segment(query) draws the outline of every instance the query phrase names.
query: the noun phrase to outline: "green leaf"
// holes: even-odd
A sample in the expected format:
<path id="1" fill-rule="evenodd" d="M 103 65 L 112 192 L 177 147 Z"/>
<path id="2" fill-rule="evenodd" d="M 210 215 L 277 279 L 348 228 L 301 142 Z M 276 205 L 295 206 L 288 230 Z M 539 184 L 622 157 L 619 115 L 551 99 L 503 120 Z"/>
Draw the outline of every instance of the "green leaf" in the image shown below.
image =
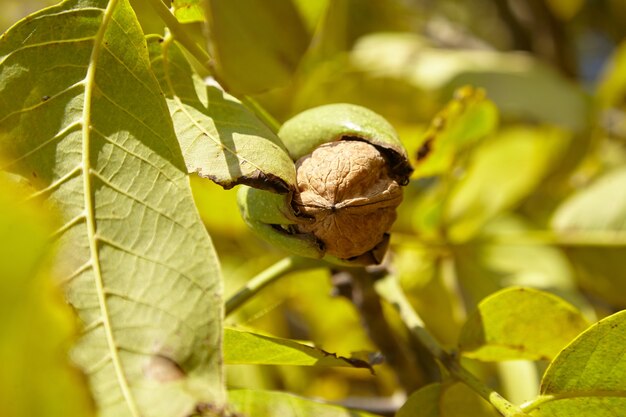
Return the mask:
<path id="1" fill-rule="evenodd" d="M 403 80 L 422 90 L 424 95 L 451 92 L 465 85 L 471 85 L 485 89 L 490 99 L 496 104 L 504 117 L 525 118 L 535 121 L 559 125 L 577 131 L 582 131 L 586 126 L 588 106 L 587 99 L 582 90 L 551 68 L 525 54 L 514 52 L 502 52 L 490 50 L 446 49 L 431 47 L 424 39 L 412 34 L 402 33 L 378 33 L 360 38 L 351 55 L 351 62 L 358 68 L 380 76 Z"/>
<path id="2" fill-rule="evenodd" d="M 280 139 L 251 112 L 236 99 L 214 86 L 207 85 L 193 70 L 176 44 L 168 36 L 165 40 L 156 36 L 150 36 L 147 40 L 153 69 L 165 94 L 176 132 L 186 163 L 188 172 L 197 173 L 202 177 L 209 178 L 226 188 L 230 188 L 240 183 L 284 193 L 295 187 L 295 167 Z"/>
<path id="3" fill-rule="evenodd" d="M 473 309 L 481 300 L 504 287 L 513 286 L 531 287 L 556 294 L 574 305 L 589 317 L 594 317 L 593 309 L 585 298 L 581 295 L 575 280 L 575 272 L 566 254 L 562 249 L 547 242 L 540 236 L 534 235 L 535 226 L 517 215 L 508 213 L 497 217 L 486 224 L 481 233 L 468 243 L 454 248 L 455 271 L 462 289 L 467 304 Z"/>
<path id="4" fill-rule="evenodd" d="M 48 270 L 50 253 L 49 236 L 54 229 L 54 224 L 48 211 L 35 202 L 21 202 L 26 196 L 0 179 L 0 318 L 0 361 L 2 368 L 0 375 L 0 409 L 5 416 L 64 415 L 83 417 L 94 415 L 92 402 L 84 378 L 76 368 L 70 365 L 67 353 L 69 343 L 76 333 L 76 322 L 71 310 L 63 301 L 58 288 L 54 286 Z"/>
<path id="5" fill-rule="evenodd" d="M 564 234 L 585 231 L 611 231 L 615 232 L 626 231 L 626 193 L 622 193 L 626 179 L 626 166 L 609 173 L 596 180 L 593 184 L 573 195 L 560 206 L 555 213 L 552 220 L 552 225 L 554 229 Z M 605 204 L 608 200 L 612 204 Z"/>
<path id="6" fill-rule="evenodd" d="M 127 1 L 82 0 L 68 1 L 36 13 L 17 24 L 0 38 L 0 151 L 10 158 L 2 168 L 29 180 L 38 190 L 33 196 L 59 208 L 62 226 L 54 234 L 61 248 L 54 274 L 63 278 L 67 299 L 77 312 L 84 327 L 71 357 L 87 374 L 100 416 L 168 416 L 189 414 L 199 403 L 223 404 L 224 398 L 221 359 L 222 284 L 214 249 L 195 208 L 183 159 L 173 130 L 167 106 L 150 67 L 143 34 Z"/>
<path id="7" fill-rule="evenodd" d="M 453 241 L 465 241 L 475 235 L 487 221 L 504 211 L 512 208 L 537 187 L 561 157 L 569 141 L 570 136 L 560 129 L 545 127 L 541 128 L 515 127 L 503 131 L 482 144 L 471 156 L 467 170 L 459 182 L 454 185 L 445 208 L 444 221 L 447 225 L 449 238 Z"/>
<path id="8" fill-rule="evenodd" d="M 461 383 L 432 383 L 418 390 L 411 394 L 403 406 L 396 412 L 396 417 L 464 417 L 470 415 L 474 417 L 495 417 L 500 416 L 493 407 L 465 385 Z"/>
<path id="9" fill-rule="evenodd" d="M 560 298 L 548 293 L 528 288 L 517 288 L 513 287 L 500 291 L 488 297 L 479 303 L 478 308 L 468 319 L 461 332 L 459 346 L 464 356 L 485 361 L 497 361 L 517 359 L 528 359 L 532 360 L 551 359 L 559 353 L 562 348 L 588 327 L 588 323 L 577 309 Z"/>
<path id="10" fill-rule="evenodd" d="M 245 94 L 262 92 L 285 84 L 289 81 L 308 45 L 309 37 L 303 22 L 291 0 L 285 1 L 243 0 L 235 1 L 207 0 L 207 7 L 212 55 L 215 60 L 215 68 L 221 84 L 229 91 Z"/>
<path id="11" fill-rule="evenodd" d="M 352 410 L 338 406 L 317 402 L 290 394 L 278 392 L 255 390 L 231 390 L 229 393 L 229 403 L 233 411 L 245 416 L 264 417 L 274 417 L 278 416 L 285 417 L 375 417 L 375 415 L 369 413 Z"/>
<path id="12" fill-rule="evenodd" d="M 368 369 L 373 372 L 371 365 L 362 359 L 341 357 L 318 348 L 292 340 L 268 336 L 235 329 L 226 328 L 224 334 L 224 359 L 226 364 L 251 364 L 274 365 L 317 366 L 351 367 Z"/>
<path id="13" fill-rule="evenodd" d="M 626 266 L 623 261 L 626 256 L 626 194 L 623 189 L 626 182 L 626 168 L 620 168 L 602 176 L 588 187 L 574 194 L 562 203 L 553 216 L 552 227 L 565 241 L 571 239 L 576 241 L 579 245 L 566 249 L 571 259 L 578 269 L 580 283 L 585 289 L 602 297 L 609 302 L 619 306 L 626 306 L 626 282 L 623 278 L 626 273 Z"/>
<path id="14" fill-rule="evenodd" d="M 600 321 L 580 335 L 557 356 L 547 369 L 542 380 L 540 397 L 525 406 L 525 411 L 538 417 L 552 417 L 569 415 L 603 417 L 626 416 L 626 350 L 626 311 L 622 311 Z"/>
<path id="15" fill-rule="evenodd" d="M 179 22 L 183 23 L 200 22 L 204 22 L 205 20 L 204 14 L 200 0 L 173 0 L 172 5 L 174 14 Z"/>
<path id="16" fill-rule="evenodd" d="M 623 41 L 616 50 L 604 70 L 598 86 L 595 98 L 601 108 L 616 107 L 623 105 L 622 97 L 626 89 L 626 41 Z"/>
<path id="17" fill-rule="evenodd" d="M 456 156 L 462 150 L 470 146 L 491 133 L 496 129 L 498 121 L 498 111 L 494 104 L 486 98 L 484 90 L 465 87 L 458 90 L 453 98 L 442 111 L 437 114 L 423 138 L 420 146 L 416 153 L 415 169 L 413 177 L 423 177 L 443 174 L 451 170 Z"/>

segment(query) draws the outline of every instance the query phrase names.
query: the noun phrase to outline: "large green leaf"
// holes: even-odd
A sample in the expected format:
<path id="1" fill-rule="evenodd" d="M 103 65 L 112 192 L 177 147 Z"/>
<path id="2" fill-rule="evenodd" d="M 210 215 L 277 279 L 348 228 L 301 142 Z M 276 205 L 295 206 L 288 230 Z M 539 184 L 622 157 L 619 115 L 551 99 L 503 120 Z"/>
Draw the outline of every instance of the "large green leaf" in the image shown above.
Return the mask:
<path id="1" fill-rule="evenodd" d="M 68 301 L 73 305 L 84 325 L 71 357 L 87 374 L 101 416 L 180 416 L 189 414 L 199 403 L 221 404 L 224 400 L 220 347 L 222 312 L 220 272 L 213 248 L 194 206 L 184 163 L 174 134 L 167 106 L 150 67 L 144 37 L 127 0 L 72 0 L 37 13 L 19 23 L 0 38 L 0 151 L 12 158 L 2 168 L 27 179 L 39 190 L 33 197 L 58 207 L 63 226 L 53 234 L 61 247 L 55 275 L 63 277 Z"/>
<path id="2" fill-rule="evenodd" d="M 465 241 L 473 236 L 484 226 L 486 222 L 505 210 L 512 208 L 531 192 L 551 170 L 562 154 L 569 141 L 569 135 L 559 129 L 546 127 L 540 128 L 516 127 L 502 131 L 487 141 L 471 155 L 467 171 L 461 179 L 454 186 L 446 203 L 444 218 L 450 239 L 454 241 Z"/>
<path id="3" fill-rule="evenodd" d="M 553 216 L 552 227 L 566 241 L 571 239 L 576 241 L 579 245 L 567 248 L 568 253 L 578 270 L 581 285 L 588 290 L 619 306 L 626 306 L 626 282 L 623 278 L 626 273 L 626 265 L 624 261 L 626 254 L 626 186 L 626 168 L 620 168 L 601 177 L 589 187 L 574 194 L 562 203 Z"/>
<path id="4" fill-rule="evenodd" d="M 474 417 L 495 417 L 499 415 L 494 408 L 464 384 L 455 382 L 442 384 L 438 383 L 430 384 L 418 390 L 411 394 L 403 406 L 397 412 L 396 417 L 412 417 L 416 416 L 425 417 L 464 417 L 470 415 Z"/>
<path id="5" fill-rule="evenodd" d="M 469 318 L 462 330 L 459 340 L 459 347 L 464 356 L 487 361 L 497 361 L 517 359 L 552 359 L 572 340 L 587 327 L 588 323 L 577 309 L 568 303 L 554 295 L 529 288 L 509 288 L 491 295 L 480 303 L 477 310 Z"/>
<path id="6" fill-rule="evenodd" d="M 148 47 L 153 69 L 166 96 L 176 132 L 189 172 L 211 179 L 226 188 L 230 188 L 240 183 L 281 192 L 286 192 L 295 185 L 295 167 L 280 139 L 251 112 L 236 99 L 215 86 L 209 86 L 195 73 L 170 36 L 165 39 L 151 35 L 148 39 Z"/>
<path id="7" fill-rule="evenodd" d="M 525 410 L 536 417 L 577 416 L 612 417 L 626 416 L 626 311 L 622 311 L 600 321 L 583 333 L 562 351 L 547 369 L 542 381 L 540 397 L 526 405 Z"/>
<path id="8" fill-rule="evenodd" d="M 341 357 L 323 350 L 294 340 L 274 337 L 233 329 L 226 328 L 224 335 L 224 359 L 226 364 L 253 364 L 276 365 L 319 366 L 352 367 L 368 369 L 373 372 L 370 364 L 362 359 Z"/>
<path id="9" fill-rule="evenodd" d="M 371 417 L 375 417 L 375 415 L 369 413 L 352 410 L 338 406 L 317 402 L 290 394 L 278 392 L 255 390 L 231 390 L 229 393 L 229 403 L 233 411 L 245 416 L 256 417 Z"/>
<path id="10" fill-rule="evenodd" d="M 49 235 L 54 229 L 50 214 L 35 202 L 19 203 L 25 196 L 0 179 L 0 318 L 0 361 L 2 368 L 0 375 L 0 410 L 4 416 L 24 417 L 37 415 L 56 416 L 64 415 L 82 417 L 93 415 L 92 404 L 84 379 L 78 370 L 70 365 L 67 355 L 68 345 L 76 331 L 76 324 L 71 310 L 63 301 L 58 288 L 54 286 L 48 271 L 48 258 L 50 254 Z"/>
<path id="11" fill-rule="evenodd" d="M 594 317 L 593 310 L 578 289 L 573 268 L 566 255 L 561 249 L 550 244 L 538 236 L 533 235 L 534 226 L 518 215 L 504 214 L 489 222 L 475 239 L 468 243 L 454 248 L 455 271 L 462 288 L 465 301 L 472 311 L 481 300 L 504 287 L 513 286 L 523 286 L 548 291 L 561 297 L 574 305 L 590 317 Z"/>
<path id="12" fill-rule="evenodd" d="M 462 85 L 472 85 L 485 89 L 505 117 L 526 118 L 536 121 L 559 125 L 579 131 L 585 129 L 588 106 L 586 97 L 580 89 L 549 67 L 540 63 L 528 55 L 515 52 L 502 52 L 490 50 L 446 49 L 431 47 L 426 40 L 413 34 L 401 33 L 378 33 L 360 38 L 351 55 L 353 64 L 358 68 L 374 73 L 379 77 L 383 76 L 404 80 L 427 93 L 451 92 Z"/>
<path id="13" fill-rule="evenodd" d="M 283 1 L 243 0 L 236 1 L 206 0 L 206 8 L 208 15 L 211 52 L 215 60 L 216 70 L 221 82 L 230 91 L 246 94 L 260 92 L 286 84 L 290 79 L 307 47 L 309 40 L 308 33 L 298 12 L 291 0 Z"/>

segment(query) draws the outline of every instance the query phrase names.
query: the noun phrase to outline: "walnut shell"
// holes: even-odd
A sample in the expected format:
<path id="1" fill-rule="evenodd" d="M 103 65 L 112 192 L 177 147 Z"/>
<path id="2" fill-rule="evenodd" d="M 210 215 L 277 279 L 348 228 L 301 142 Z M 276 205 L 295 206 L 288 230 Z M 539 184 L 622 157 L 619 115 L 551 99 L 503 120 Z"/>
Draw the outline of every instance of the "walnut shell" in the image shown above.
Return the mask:
<path id="1" fill-rule="evenodd" d="M 313 234 L 324 243 L 327 254 L 343 259 L 349 259 L 363 254 L 373 249 L 381 242 L 395 220 L 397 206 L 402 202 L 402 187 L 393 178 L 387 159 L 377 148 L 366 142 L 351 140 L 341 140 L 320 145 L 312 153 L 301 158 L 296 163 L 298 192 L 294 196 L 293 203 L 298 211 L 307 216 L 314 218 L 312 222 L 296 225 L 299 232 Z"/>

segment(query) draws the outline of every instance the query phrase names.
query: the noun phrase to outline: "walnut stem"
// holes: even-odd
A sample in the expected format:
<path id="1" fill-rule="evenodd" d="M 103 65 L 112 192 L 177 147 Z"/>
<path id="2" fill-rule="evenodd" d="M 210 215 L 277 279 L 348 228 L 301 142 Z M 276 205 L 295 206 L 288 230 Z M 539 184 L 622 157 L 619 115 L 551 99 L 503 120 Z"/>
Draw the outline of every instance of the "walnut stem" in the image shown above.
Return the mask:
<path id="1" fill-rule="evenodd" d="M 324 261 L 294 256 L 290 256 L 282 259 L 260 273 L 248 281 L 243 288 L 238 291 L 225 302 L 225 315 L 228 316 L 267 286 L 284 276 L 293 272 L 323 267 L 327 265 Z"/>
<path id="2" fill-rule="evenodd" d="M 393 369 L 402 387 L 409 393 L 415 391 L 429 382 L 420 364 L 419 358 L 415 357 L 405 344 L 401 342 L 387 321 L 383 312 L 380 297 L 374 289 L 376 274 L 369 271 L 365 268 L 351 268 L 337 272 L 333 276 L 333 284 L 337 294 L 348 298 L 358 311 L 363 325 L 369 337 L 380 350 L 389 366 Z"/>
<path id="3" fill-rule="evenodd" d="M 480 380 L 460 364 L 457 357 L 443 348 L 439 343 L 425 328 L 423 322 L 410 304 L 399 285 L 395 277 L 390 275 L 378 281 L 376 288 L 377 292 L 398 311 L 405 325 L 409 330 L 412 337 L 429 351 L 431 355 L 441 363 L 453 377 L 466 385 L 490 403 L 503 417 L 523 417 L 528 415 L 517 406 L 508 401 L 497 392 Z"/>

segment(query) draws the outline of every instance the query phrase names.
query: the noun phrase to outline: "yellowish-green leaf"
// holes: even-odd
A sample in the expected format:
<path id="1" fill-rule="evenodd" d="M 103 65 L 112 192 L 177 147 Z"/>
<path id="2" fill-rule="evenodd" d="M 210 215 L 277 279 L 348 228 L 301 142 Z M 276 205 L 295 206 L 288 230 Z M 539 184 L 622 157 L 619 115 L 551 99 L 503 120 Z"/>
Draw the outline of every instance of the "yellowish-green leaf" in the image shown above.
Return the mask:
<path id="1" fill-rule="evenodd" d="M 626 311 L 622 311 L 602 320 L 584 332 L 570 344 L 555 358 L 546 371 L 542 380 L 540 396 L 523 408 L 533 416 L 542 417 L 573 416 L 614 417 L 626 415 L 626 334 Z"/>
<path id="2" fill-rule="evenodd" d="M 185 23 L 198 22 L 202 22 L 205 20 L 203 11 L 202 6 L 199 0 L 173 0 L 172 5 L 174 14 L 180 23 Z"/>
<path id="3" fill-rule="evenodd" d="M 473 85 L 484 89 L 503 115 L 559 125 L 579 131 L 585 128 L 587 118 L 588 102 L 582 91 L 551 68 L 535 60 L 528 55 L 515 52 L 501 52 L 490 50 L 442 49 L 429 46 L 425 40 L 413 34 L 399 33 L 377 33 L 359 39 L 351 55 L 351 62 L 358 68 L 375 74 L 379 77 L 385 76 L 403 80 L 427 92 L 439 94 L 466 85 Z"/>
<path id="4" fill-rule="evenodd" d="M 27 197 L 0 179 L 0 318 L 0 361 L 2 368 L 0 375 L 0 408 L 2 415 L 20 417 L 39 415 L 56 416 L 66 415 L 85 417 L 94 415 L 93 406 L 84 376 L 69 362 L 68 348 L 77 331 L 76 321 L 70 308 L 64 303 L 59 289 L 54 284 L 48 272 L 50 253 L 49 236 L 54 229 L 50 214 L 35 202 L 17 203 Z"/>
<path id="5" fill-rule="evenodd" d="M 495 417 L 500 416 L 493 407 L 465 385 L 461 383 L 433 383 L 422 388 L 411 394 L 405 403 L 396 413 L 396 417 L 465 417 L 470 415 L 473 417 Z"/>
<path id="6" fill-rule="evenodd" d="M 454 241 L 464 241 L 475 235 L 487 221 L 503 211 L 512 208 L 533 191 L 561 157 L 571 137 L 564 131 L 559 129 L 546 127 L 540 128 L 516 127 L 502 131 L 485 143 L 472 154 L 467 171 L 458 183 L 453 188 L 445 209 L 444 218 L 450 239 Z"/>
<path id="7" fill-rule="evenodd" d="M 304 24 L 297 10 L 291 1 L 240 0 L 236 1 L 207 0 L 207 7 L 212 56 L 214 57 L 217 74 L 221 82 L 228 90 L 236 93 L 247 94 L 265 91 L 285 84 L 289 81 L 308 45 L 309 37 Z"/>
<path id="8" fill-rule="evenodd" d="M 368 369 L 373 372 L 371 365 L 363 359 L 342 357 L 315 347 L 293 340 L 268 336 L 240 330 L 226 328 L 224 334 L 224 359 L 226 364 L 252 364 L 275 365 L 318 366 L 351 367 Z"/>
<path id="9" fill-rule="evenodd" d="M 619 105 L 626 90 L 626 41 L 623 41 L 615 51 L 609 62 L 604 69 L 595 97 L 601 108 L 606 108 Z"/>
<path id="10" fill-rule="evenodd" d="M 252 113 L 236 99 L 215 86 L 207 85 L 194 71 L 170 36 L 164 39 L 151 35 L 147 41 L 153 69 L 165 94 L 188 171 L 210 179 L 226 188 L 230 188 L 240 183 L 284 193 L 295 186 L 295 167 L 279 138 Z"/>
<path id="11" fill-rule="evenodd" d="M 580 10 L 585 4 L 585 0 L 547 0 L 546 2 L 548 6 L 551 10 L 553 14 L 562 20 L 569 20 L 573 18 Z"/>
<path id="12" fill-rule="evenodd" d="M 563 300 L 551 294 L 529 288 L 517 288 L 513 287 L 498 292 L 488 297 L 479 303 L 478 308 L 469 318 L 461 332 L 459 346 L 464 356 L 485 361 L 497 361 L 517 359 L 553 359 L 571 340 L 588 327 L 588 323 L 579 311 Z"/>
<path id="13" fill-rule="evenodd" d="M 593 310 L 585 298 L 580 294 L 575 278 L 575 272 L 568 258 L 563 250 L 543 240 L 541 236 L 533 235 L 535 227 L 520 216 L 508 213 L 500 216 L 487 223 L 479 235 L 471 242 L 454 248 L 455 272 L 463 291 L 464 297 L 471 311 L 484 298 L 505 287 L 514 286 L 530 287 L 555 293 L 577 307 L 588 317 L 594 318 Z"/>
<path id="14" fill-rule="evenodd" d="M 213 248 L 194 206 L 183 157 L 178 146 L 165 100 L 150 67 L 145 40 L 132 9 L 126 0 L 71 0 L 39 12 L 18 23 L 0 39 L 0 151 L 9 159 L 0 168 L 28 179 L 38 191 L 32 196 L 58 208 L 62 226 L 53 234 L 61 249 L 53 272 L 63 280 L 67 299 L 73 306 L 83 323 L 79 340 L 71 356 L 88 377 L 100 417 L 150 417 L 187 415 L 200 403 L 222 405 L 224 398 L 220 348 L 222 311 L 220 271 Z"/>
<path id="15" fill-rule="evenodd" d="M 411 155 L 414 160 L 415 169 L 413 177 L 423 177 L 446 173 L 452 168 L 455 158 L 460 151 L 493 132 L 497 128 L 498 116 L 498 111 L 492 102 L 486 99 L 484 90 L 465 87 L 458 90 L 453 98 L 442 111 L 437 114 L 423 138 L 420 146 L 415 155 Z"/>
<path id="16" fill-rule="evenodd" d="M 265 417 L 377 417 L 372 414 L 349 409 L 334 405 L 325 404 L 282 392 L 278 392 L 255 390 L 231 390 L 229 393 L 229 403 L 232 410 L 244 416 Z"/>
<path id="17" fill-rule="evenodd" d="M 619 306 L 626 306 L 626 282 L 623 278 L 626 271 L 624 260 L 626 256 L 626 191 L 626 168 L 620 168 L 602 176 L 588 187 L 574 194 L 562 203 L 553 216 L 552 226 L 565 240 L 572 239 L 577 241 L 579 245 L 567 249 L 573 262 L 577 266 L 581 285 L 588 290 Z"/>

